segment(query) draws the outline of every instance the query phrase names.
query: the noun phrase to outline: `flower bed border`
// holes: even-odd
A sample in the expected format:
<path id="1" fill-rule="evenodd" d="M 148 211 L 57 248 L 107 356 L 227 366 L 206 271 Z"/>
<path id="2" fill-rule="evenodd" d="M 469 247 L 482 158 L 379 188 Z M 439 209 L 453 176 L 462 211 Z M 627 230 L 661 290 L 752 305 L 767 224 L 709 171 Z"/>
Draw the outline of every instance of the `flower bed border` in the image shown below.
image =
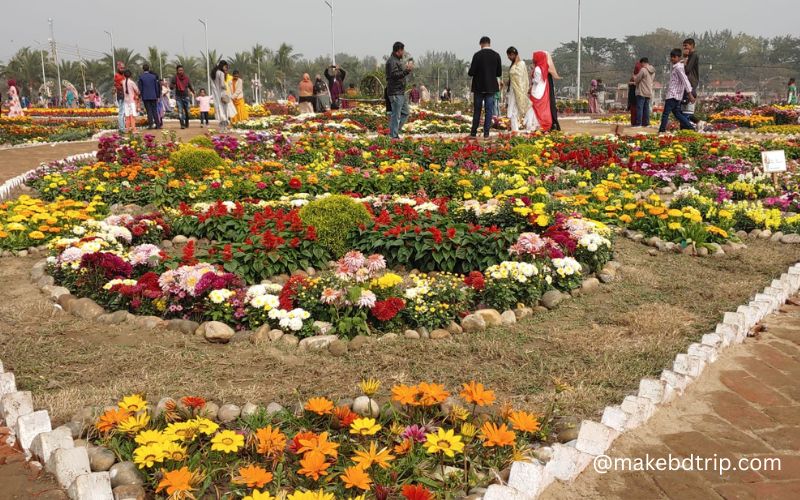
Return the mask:
<path id="1" fill-rule="evenodd" d="M 554 444 L 552 458 L 545 464 L 538 462 L 513 462 L 507 483 L 490 485 L 484 496 L 484 500 L 535 499 L 555 480 L 571 482 L 599 455 L 604 454 L 619 436 L 646 423 L 659 406 L 671 402 L 702 374 L 705 367 L 714 362 L 727 347 L 743 343 L 754 326 L 781 307 L 789 297 L 800 291 L 800 262 L 791 267 L 745 305 L 739 306 L 735 312 L 724 312 L 722 321 L 716 325 L 715 331 L 704 335 L 699 343 L 691 343 L 686 352 L 677 355 L 671 368 L 663 370 L 660 378 L 641 378 L 638 394 L 626 396 L 621 404 L 606 407 L 600 422 L 583 420 L 576 441 L 565 444 Z M 90 472 L 87 448 L 74 446 L 72 429 L 65 425 L 54 430 L 47 410 L 34 411 L 31 391 L 17 391 L 14 373 L 5 373 L 0 360 L 0 420 L 13 429 L 13 435 L 29 459 L 34 455 L 45 463 L 47 471 L 55 474 L 60 484 L 68 483 L 69 498 L 113 498 L 109 472 Z"/>

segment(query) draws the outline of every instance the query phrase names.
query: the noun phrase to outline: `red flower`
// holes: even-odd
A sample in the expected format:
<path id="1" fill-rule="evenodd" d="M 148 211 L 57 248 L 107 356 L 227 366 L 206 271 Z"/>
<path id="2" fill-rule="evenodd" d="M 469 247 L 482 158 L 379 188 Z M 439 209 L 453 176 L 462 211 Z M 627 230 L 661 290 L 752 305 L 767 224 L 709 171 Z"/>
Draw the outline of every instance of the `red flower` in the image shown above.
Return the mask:
<path id="1" fill-rule="evenodd" d="M 232 252 L 232 245 L 230 244 L 226 244 L 223 248 L 222 257 L 223 261 L 227 262 L 232 260 L 233 257 Z"/>
<path id="2" fill-rule="evenodd" d="M 453 239 L 455 237 L 456 233 L 456 229 L 454 228 L 448 228 L 446 232 L 446 234 L 449 239 Z"/>
<path id="3" fill-rule="evenodd" d="M 402 299 L 395 297 L 391 297 L 383 301 L 377 301 L 371 309 L 373 316 L 380 321 L 388 321 L 392 319 L 401 311 L 405 308 L 405 303 Z"/>
<path id="4" fill-rule="evenodd" d="M 305 277 L 297 275 L 290 277 L 288 281 L 284 285 L 279 295 L 279 302 L 281 309 L 290 310 L 294 308 L 294 298 L 301 288 L 305 287 L 307 281 Z"/>
<path id="5" fill-rule="evenodd" d="M 411 485 L 407 484 L 402 487 L 402 493 L 403 497 L 407 500 L 433 500 L 433 494 L 427 489 L 421 485 Z"/>
<path id="6" fill-rule="evenodd" d="M 464 283 L 472 288 L 477 291 L 483 290 L 485 287 L 485 281 L 484 277 L 481 272 L 477 271 L 471 271 L 464 279 Z"/>
<path id="7" fill-rule="evenodd" d="M 291 189 L 299 190 L 302 186 L 302 182 L 297 178 L 296 177 L 292 177 L 289 182 L 288 184 Z"/>
<path id="8" fill-rule="evenodd" d="M 441 231 L 438 228 L 434 227 L 430 227 L 428 230 L 432 235 L 435 244 L 440 244 L 443 240 Z"/>
<path id="9" fill-rule="evenodd" d="M 205 406 L 206 402 L 205 398 L 194 396 L 186 396 L 181 399 L 181 401 L 186 407 L 194 409 L 201 409 Z"/>
<path id="10" fill-rule="evenodd" d="M 187 266 L 191 266 L 197 264 L 197 260 L 195 258 L 195 244 L 194 240 L 190 240 L 183 249 L 182 256 L 181 264 Z"/>

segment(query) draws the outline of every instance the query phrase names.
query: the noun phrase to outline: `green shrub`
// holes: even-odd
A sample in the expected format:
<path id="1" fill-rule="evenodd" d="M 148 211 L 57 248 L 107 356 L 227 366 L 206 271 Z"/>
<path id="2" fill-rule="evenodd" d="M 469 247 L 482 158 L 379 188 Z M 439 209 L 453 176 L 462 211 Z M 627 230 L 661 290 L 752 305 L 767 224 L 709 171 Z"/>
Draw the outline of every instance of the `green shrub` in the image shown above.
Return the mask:
<path id="1" fill-rule="evenodd" d="M 363 205 L 344 195 L 332 195 L 327 197 L 310 202 L 302 208 L 299 214 L 304 223 L 315 227 L 319 244 L 333 253 L 336 258 L 340 257 L 351 248 L 350 236 L 357 227 L 370 221 L 370 214 Z"/>
<path id="2" fill-rule="evenodd" d="M 519 144 L 514 146 L 511 152 L 512 157 L 519 160 L 528 161 L 532 159 L 533 157 L 540 156 L 540 151 L 535 145 L 531 144 Z"/>
<path id="3" fill-rule="evenodd" d="M 189 141 L 190 144 L 195 145 L 202 148 L 215 149 L 212 140 L 208 136 L 204 135 L 200 135 L 192 138 Z"/>
<path id="4" fill-rule="evenodd" d="M 182 146 L 170 155 L 170 162 L 176 171 L 176 175 L 180 176 L 197 177 L 201 176 L 204 169 L 216 167 L 222 165 L 223 161 L 216 151 L 187 144 Z"/>

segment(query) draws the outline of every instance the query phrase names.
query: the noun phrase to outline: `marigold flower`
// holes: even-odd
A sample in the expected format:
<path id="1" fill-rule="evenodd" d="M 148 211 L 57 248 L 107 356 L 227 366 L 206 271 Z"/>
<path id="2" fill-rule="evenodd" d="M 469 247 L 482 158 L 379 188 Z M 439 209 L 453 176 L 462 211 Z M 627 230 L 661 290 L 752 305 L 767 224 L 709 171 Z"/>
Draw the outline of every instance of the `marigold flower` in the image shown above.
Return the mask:
<path id="1" fill-rule="evenodd" d="M 304 408 L 307 412 L 308 411 L 315 413 L 319 415 L 324 415 L 331 414 L 334 408 L 334 403 L 328 399 L 323 397 L 309 399 Z"/>
<path id="2" fill-rule="evenodd" d="M 339 477 L 345 485 L 345 489 L 357 488 L 365 491 L 369 490 L 372 483 L 370 476 L 359 466 L 353 466 L 345 469 L 344 473 Z"/>
<path id="3" fill-rule="evenodd" d="M 327 460 L 324 454 L 317 452 L 307 452 L 300 461 L 301 468 L 300 468 L 297 473 L 313 479 L 316 481 L 320 477 L 328 474 L 327 470 L 331 465 Z"/>
<path id="4" fill-rule="evenodd" d="M 223 430 L 215 435 L 211 440 L 212 446 L 211 450 L 227 453 L 237 453 L 244 445 L 244 436 L 231 430 Z"/>
<path id="5" fill-rule="evenodd" d="M 387 448 L 382 448 L 379 452 L 375 441 L 371 441 L 368 450 L 360 450 L 356 451 L 353 461 L 365 470 L 370 468 L 373 465 L 378 465 L 380 468 L 385 469 L 389 468 L 389 463 L 396 458 L 393 456 Z"/>
<path id="6" fill-rule="evenodd" d="M 515 430 L 522 432 L 527 432 L 531 433 L 536 432 L 540 429 L 540 425 L 536 416 L 530 413 L 523 411 L 513 411 L 509 417 L 509 420 Z"/>
<path id="7" fill-rule="evenodd" d="M 260 488 L 272 481 L 273 477 L 272 473 L 256 465 L 250 465 L 248 466 L 239 468 L 239 475 L 233 478 L 232 482 L 235 484 L 244 484 L 251 488 Z"/>
<path id="8" fill-rule="evenodd" d="M 481 437 L 484 447 L 496 447 L 511 446 L 515 443 L 516 435 L 513 431 L 508 430 L 506 424 L 502 424 L 498 427 L 496 424 L 486 421 L 481 428 Z"/>
<path id="9" fill-rule="evenodd" d="M 119 407 L 129 412 L 133 413 L 137 412 L 146 408 L 147 403 L 139 394 L 135 394 L 123 398 L 118 404 Z"/>
<path id="10" fill-rule="evenodd" d="M 483 384 L 472 381 L 471 382 L 463 384 L 463 389 L 460 394 L 468 403 L 477 405 L 478 406 L 491 406 L 495 400 L 494 391 L 485 389 Z"/>
<path id="11" fill-rule="evenodd" d="M 372 418 L 358 418 L 351 423 L 350 433 L 365 436 L 371 436 L 376 434 L 381 429 L 381 425 L 376 423 L 376 420 Z"/>
<path id="12" fill-rule="evenodd" d="M 464 448 L 464 444 L 461 436 L 455 434 L 453 429 L 446 430 L 440 427 L 437 432 L 429 433 L 426 437 L 426 441 L 423 445 L 429 454 L 435 454 L 440 452 L 451 458 L 455 456 L 455 453 L 462 453 Z"/>
<path id="13" fill-rule="evenodd" d="M 401 492 L 403 496 L 406 500 L 432 500 L 434 497 L 432 493 L 426 488 L 422 485 L 410 485 L 406 484 L 408 485 L 403 485 Z"/>
<path id="14" fill-rule="evenodd" d="M 258 429 L 255 434 L 256 435 L 257 445 L 256 449 L 257 453 L 269 456 L 278 456 L 282 454 L 286 446 L 287 438 L 278 428 L 273 428 L 271 425 L 263 428 Z"/>

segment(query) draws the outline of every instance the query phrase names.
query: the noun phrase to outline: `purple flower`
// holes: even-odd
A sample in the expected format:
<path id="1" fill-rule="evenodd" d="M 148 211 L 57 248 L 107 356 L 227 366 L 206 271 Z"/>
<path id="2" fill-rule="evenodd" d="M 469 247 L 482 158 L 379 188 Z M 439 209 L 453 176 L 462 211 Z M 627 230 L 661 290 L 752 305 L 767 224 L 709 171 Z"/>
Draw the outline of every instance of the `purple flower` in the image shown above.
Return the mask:
<path id="1" fill-rule="evenodd" d="M 428 432 L 427 426 L 421 426 L 414 424 L 406 428 L 400 436 L 405 439 L 410 439 L 418 443 L 426 442 L 426 435 Z"/>

